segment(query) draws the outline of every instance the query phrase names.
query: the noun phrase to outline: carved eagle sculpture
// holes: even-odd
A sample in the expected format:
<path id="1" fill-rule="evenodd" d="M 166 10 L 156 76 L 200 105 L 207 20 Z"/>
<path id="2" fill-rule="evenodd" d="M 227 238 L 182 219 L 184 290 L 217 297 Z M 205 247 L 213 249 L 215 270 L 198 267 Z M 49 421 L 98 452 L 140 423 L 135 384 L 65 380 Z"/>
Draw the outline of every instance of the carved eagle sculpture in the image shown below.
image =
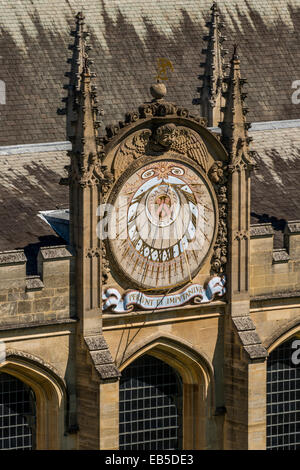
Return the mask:
<path id="1" fill-rule="evenodd" d="M 209 157 L 207 148 L 200 136 L 193 131 L 183 127 L 179 127 L 176 133 L 177 134 L 176 138 L 172 144 L 170 149 L 181 154 L 187 155 L 190 158 L 198 163 L 204 170 L 207 174 L 209 162 Z"/>
<path id="2" fill-rule="evenodd" d="M 208 171 L 209 157 L 207 148 L 200 136 L 193 130 L 183 127 L 177 126 L 172 123 L 167 123 L 156 128 L 153 134 L 150 129 L 145 129 L 131 136 L 124 142 L 120 146 L 114 160 L 114 172 L 116 180 L 134 160 L 145 154 L 148 149 L 155 152 L 169 151 L 173 151 L 180 154 L 185 155 L 199 164 L 206 173 Z"/>
<path id="3" fill-rule="evenodd" d="M 145 154 L 147 147 L 149 143 L 150 137 L 152 133 L 150 129 L 145 129 L 140 132 L 135 134 L 127 139 L 121 144 L 116 154 L 113 165 L 114 173 L 116 181 L 134 160 Z"/>

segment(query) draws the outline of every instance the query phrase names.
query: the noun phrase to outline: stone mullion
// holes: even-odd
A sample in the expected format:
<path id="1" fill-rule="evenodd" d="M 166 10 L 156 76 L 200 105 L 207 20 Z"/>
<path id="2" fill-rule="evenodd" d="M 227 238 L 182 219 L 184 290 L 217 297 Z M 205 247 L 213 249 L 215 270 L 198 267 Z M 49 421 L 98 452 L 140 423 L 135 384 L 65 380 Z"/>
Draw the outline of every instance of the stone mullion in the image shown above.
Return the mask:
<path id="1" fill-rule="evenodd" d="M 246 211 L 247 187 L 245 175 L 245 170 L 239 171 L 240 182 L 240 188 L 244 188 L 243 192 L 241 189 L 240 202 L 240 233 L 239 237 L 240 249 L 240 280 L 239 291 L 241 294 L 247 292 L 246 281 L 247 276 L 246 274 L 248 267 L 249 261 L 247 258 L 247 252 L 248 236 L 246 226 L 247 228 L 246 222 L 248 215 Z"/>
<path id="2" fill-rule="evenodd" d="M 243 169 L 238 171 L 234 171 L 231 176 L 231 195 L 229 207 L 229 236 L 230 244 L 229 248 L 230 254 L 229 267 L 229 291 L 231 300 L 234 301 L 241 299 L 246 300 L 249 296 L 248 275 L 249 267 L 249 216 L 250 218 L 249 209 L 249 177 L 246 173 L 246 170 Z"/>
<path id="3" fill-rule="evenodd" d="M 97 227 L 97 212 L 98 196 L 99 188 L 96 184 L 90 187 L 91 193 L 91 211 L 90 218 L 91 222 L 90 225 L 91 229 L 90 236 L 91 249 L 93 250 L 94 256 L 91 257 L 91 261 L 92 265 L 91 270 L 92 279 L 91 294 L 91 309 L 100 309 L 100 301 L 99 296 L 100 287 L 99 270 L 99 265 L 100 253 L 98 249 L 97 251 L 98 246 Z M 99 311 L 100 316 L 100 310 Z"/>
<path id="4" fill-rule="evenodd" d="M 238 193 L 238 172 L 231 173 L 230 184 L 229 213 L 229 270 L 228 289 L 230 298 L 232 298 L 237 289 L 238 283 L 238 244 L 234 237 L 234 233 L 236 233 L 238 228 L 238 207 L 237 203 L 239 194 Z"/>
<path id="5" fill-rule="evenodd" d="M 100 288 L 99 281 L 99 255 L 97 251 L 96 230 L 96 204 L 98 199 L 97 194 L 97 186 L 91 186 L 87 187 L 77 187 L 78 195 L 78 215 L 77 220 L 81 221 L 76 228 L 76 220 L 74 222 L 74 239 L 77 250 L 77 270 L 78 274 L 77 279 L 77 299 L 78 315 L 81 321 L 81 327 L 84 335 L 93 333 L 96 329 L 99 333 L 100 321 L 100 313 L 99 296 L 98 292 Z M 95 322 L 94 326 L 92 326 L 94 318 Z"/>

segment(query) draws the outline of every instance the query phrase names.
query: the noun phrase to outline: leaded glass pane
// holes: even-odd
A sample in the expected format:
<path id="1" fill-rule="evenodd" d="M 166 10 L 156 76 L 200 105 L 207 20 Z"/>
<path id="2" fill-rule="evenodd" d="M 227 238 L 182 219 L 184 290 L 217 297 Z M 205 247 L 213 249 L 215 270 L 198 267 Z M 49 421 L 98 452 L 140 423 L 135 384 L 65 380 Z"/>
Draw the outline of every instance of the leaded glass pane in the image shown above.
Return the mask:
<path id="1" fill-rule="evenodd" d="M 123 371 L 120 383 L 120 422 L 119 435 L 121 450 L 175 450 L 181 448 L 182 411 L 182 386 L 181 379 L 171 367 L 162 361 L 149 355 L 145 355 L 135 361 Z"/>
<path id="2" fill-rule="evenodd" d="M 295 350 L 292 345 L 296 338 L 292 338 L 284 343 L 273 351 L 268 358 L 267 367 L 267 449 L 282 450 L 300 450 L 300 365 L 293 364 L 292 359 L 292 355 Z"/>
<path id="3" fill-rule="evenodd" d="M 0 450 L 17 449 L 34 449 L 35 407 L 35 399 L 33 391 L 25 384 L 16 378 L 5 373 L 0 373 Z"/>

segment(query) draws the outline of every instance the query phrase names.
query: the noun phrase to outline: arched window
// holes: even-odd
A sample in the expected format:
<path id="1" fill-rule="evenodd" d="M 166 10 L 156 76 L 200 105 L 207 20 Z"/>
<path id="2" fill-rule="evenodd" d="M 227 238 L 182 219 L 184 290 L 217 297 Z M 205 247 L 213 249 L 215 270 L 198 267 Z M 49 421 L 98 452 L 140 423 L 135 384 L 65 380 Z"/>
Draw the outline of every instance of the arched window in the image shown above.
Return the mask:
<path id="1" fill-rule="evenodd" d="M 178 374 L 166 363 L 150 355 L 143 355 L 128 366 L 122 373 L 120 384 L 120 435 L 120 450 L 176 450 L 182 448 L 182 381 Z"/>
<path id="2" fill-rule="evenodd" d="M 35 417 L 36 413 L 35 396 L 31 388 L 15 377 L 5 373 L 0 373 L 0 449 L 35 449 Z"/>
<path id="3" fill-rule="evenodd" d="M 300 364 L 297 365 L 295 359 L 295 342 L 297 338 L 293 337 L 279 346 L 270 353 L 267 363 L 267 449 L 284 450 L 300 450 Z"/>

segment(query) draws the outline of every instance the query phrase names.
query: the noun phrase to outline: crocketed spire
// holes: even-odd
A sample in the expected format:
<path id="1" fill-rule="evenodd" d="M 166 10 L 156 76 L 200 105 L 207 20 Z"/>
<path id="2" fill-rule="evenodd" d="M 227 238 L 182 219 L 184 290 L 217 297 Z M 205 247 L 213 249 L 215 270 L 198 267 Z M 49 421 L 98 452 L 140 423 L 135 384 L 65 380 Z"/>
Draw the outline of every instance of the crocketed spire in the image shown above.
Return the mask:
<path id="1" fill-rule="evenodd" d="M 209 35 L 203 38 L 208 42 L 208 48 L 204 51 L 206 54 L 206 62 L 202 64 L 205 68 L 205 71 L 201 78 L 203 79 L 203 85 L 200 89 L 201 115 L 207 118 L 209 126 L 217 126 L 222 117 L 221 108 L 223 104 L 222 92 L 224 88 L 223 80 L 226 67 L 224 62 L 224 58 L 227 52 L 223 47 L 225 36 L 222 35 L 221 30 L 224 26 L 220 19 L 219 11 L 216 3 L 215 2 L 211 8 L 211 20 L 206 24 L 210 28 Z"/>
<path id="2" fill-rule="evenodd" d="M 248 130 L 252 125 L 247 123 L 245 117 L 248 111 L 244 105 L 244 101 L 247 95 L 246 93 L 242 93 L 242 86 L 246 83 L 246 79 L 241 78 L 240 66 L 240 62 L 237 51 L 238 47 L 235 44 L 231 61 L 229 76 L 224 80 L 227 85 L 227 91 L 223 93 L 225 100 L 225 105 L 222 109 L 224 116 L 223 120 L 219 124 L 222 130 L 222 141 L 228 152 L 230 157 L 230 166 L 237 167 L 241 165 L 252 166 L 252 160 L 251 153 L 249 149 L 249 144 L 253 138 L 248 136 Z"/>

